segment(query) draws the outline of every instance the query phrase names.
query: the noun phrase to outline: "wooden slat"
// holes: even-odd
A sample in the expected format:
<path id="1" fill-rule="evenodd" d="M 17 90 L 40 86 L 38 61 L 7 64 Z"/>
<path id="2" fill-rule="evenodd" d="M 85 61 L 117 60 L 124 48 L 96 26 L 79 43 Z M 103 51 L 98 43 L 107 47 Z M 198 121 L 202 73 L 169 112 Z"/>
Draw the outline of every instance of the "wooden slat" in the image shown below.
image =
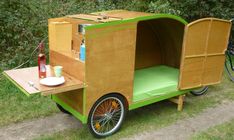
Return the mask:
<path id="1" fill-rule="evenodd" d="M 178 98 L 175 98 L 175 97 L 168 100 L 170 101 L 176 104 L 177 104 L 177 109 L 178 111 L 182 111 L 185 97 L 185 93 L 184 95 L 179 95 Z"/>
<path id="2" fill-rule="evenodd" d="M 87 14 L 80 14 L 76 15 L 71 15 L 67 17 L 74 18 L 82 19 L 86 20 L 90 20 L 98 22 L 107 22 L 121 20 L 121 18 L 117 18 L 116 16 L 116 18 L 112 17 L 106 18 L 108 19 L 103 19 L 103 16 L 101 15 Z"/>
<path id="3" fill-rule="evenodd" d="M 45 86 L 40 84 L 39 82 L 40 80 L 38 74 L 38 67 L 28 67 L 30 68 L 25 68 L 13 70 L 4 71 L 7 76 L 13 80 L 22 88 L 29 94 L 33 94 L 40 93 L 43 95 L 46 95 L 55 94 L 72 90 L 79 89 L 84 87 L 83 82 L 71 76 L 64 72 L 63 72 L 62 76 L 63 75 L 65 79 L 65 83 L 59 86 L 51 87 Z M 47 73 L 47 77 L 52 76 L 54 76 L 53 69 L 51 66 L 47 65 L 46 68 Z M 30 86 L 29 82 L 33 82 L 33 86 Z"/>
<path id="4" fill-rule="evenodd" d="M 116 17 L 124 19 L 136 18 L 138 17 L 147 16 L 154 15 L 151 13 L 138 12 L 134 11 L 120 10 L 113 10 L 111 11 L 96 12 L 91 14 L 101 15 L 99 14 L 104 15 L 106 15 L 112 17 Z"/>

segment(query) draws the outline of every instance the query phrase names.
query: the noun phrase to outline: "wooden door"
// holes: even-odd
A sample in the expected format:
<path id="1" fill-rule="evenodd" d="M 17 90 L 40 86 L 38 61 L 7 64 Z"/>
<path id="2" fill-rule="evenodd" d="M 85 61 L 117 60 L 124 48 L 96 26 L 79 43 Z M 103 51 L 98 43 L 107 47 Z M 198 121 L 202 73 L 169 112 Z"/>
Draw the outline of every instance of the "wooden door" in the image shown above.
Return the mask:
<path id="1" fill-rule="evenodd" d="M 193 22 L 189 24 L 185 27 L 185 31 L 184 35 L 183 46 L 180 69 L 179 86 L 179 90 L 194 88 L 219 83 L 221 79 L 224 67 L 225 55 L 225 51 L 227 47 L 228 40 L 231 24 L 229 21 L 213 18 L 205 18 Z"/>

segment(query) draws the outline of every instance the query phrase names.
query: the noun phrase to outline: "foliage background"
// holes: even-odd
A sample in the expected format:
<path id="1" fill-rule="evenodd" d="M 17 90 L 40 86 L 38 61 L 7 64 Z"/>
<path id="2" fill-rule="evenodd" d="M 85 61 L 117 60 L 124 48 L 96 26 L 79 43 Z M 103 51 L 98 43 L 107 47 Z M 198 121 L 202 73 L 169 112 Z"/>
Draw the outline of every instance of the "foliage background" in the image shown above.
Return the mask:
<path id="1" fill-rule="evenodd" d="M 167 13 L 179 15 L 188 21 L 192 21 L 199 18 L 212 16 L 213 17 L 217 17 L 225 19 L 229 19 L 234 18 L 234 3 L 229 0 L 87 0 L 89 1 L 81 0 L 13 0 L 4 0 L 0 2 L 0 72 L 3 70 L 12 68 L 27 60 L 32 52 L 41 40 L 47 36 L 47 19 L 49 18 L 58 17 L 71 14 L 84 13 L 115 9 L 124 9 L 136 11 L 142 11 L 154 13 Z M 36 55 L 34 55 L 28 64 L 23 66 L 25 67 L 33 65 L 36 65 Z M 48 40 L 46 39 L 46 46 L 48 46 Z"/>

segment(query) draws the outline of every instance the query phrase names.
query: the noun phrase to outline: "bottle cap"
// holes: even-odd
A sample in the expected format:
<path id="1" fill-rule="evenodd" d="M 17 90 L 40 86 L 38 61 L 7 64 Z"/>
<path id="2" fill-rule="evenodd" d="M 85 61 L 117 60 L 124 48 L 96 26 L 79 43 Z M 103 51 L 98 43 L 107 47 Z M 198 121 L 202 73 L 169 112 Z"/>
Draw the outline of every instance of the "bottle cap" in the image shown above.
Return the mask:
<path id="1" fill-rule="evenodd" d="M 44 43 L 42 42 L 39 43 L 39 48 L 43 49 L 44 47 Z"/>

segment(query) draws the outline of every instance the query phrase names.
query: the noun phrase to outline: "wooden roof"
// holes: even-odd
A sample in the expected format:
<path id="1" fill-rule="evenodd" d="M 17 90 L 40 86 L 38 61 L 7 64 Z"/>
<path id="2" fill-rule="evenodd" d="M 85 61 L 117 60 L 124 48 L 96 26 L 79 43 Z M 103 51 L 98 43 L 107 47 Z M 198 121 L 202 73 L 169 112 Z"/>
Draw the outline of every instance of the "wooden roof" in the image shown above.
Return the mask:
<path id="1" fill-rule="evenodd" d="M 66 17 L 73 18 L 82 19 L 94 21 L 102 23 L 105 22 L 115 21 L 120 20 L 130 19 L 140 17 L 154 15 L 150 13 L 138 12 L 134 11 L 120 10 L 110 10 L 112 11 L 94 12 L 96 13 L 84 14 L 69 15 Z"/>

